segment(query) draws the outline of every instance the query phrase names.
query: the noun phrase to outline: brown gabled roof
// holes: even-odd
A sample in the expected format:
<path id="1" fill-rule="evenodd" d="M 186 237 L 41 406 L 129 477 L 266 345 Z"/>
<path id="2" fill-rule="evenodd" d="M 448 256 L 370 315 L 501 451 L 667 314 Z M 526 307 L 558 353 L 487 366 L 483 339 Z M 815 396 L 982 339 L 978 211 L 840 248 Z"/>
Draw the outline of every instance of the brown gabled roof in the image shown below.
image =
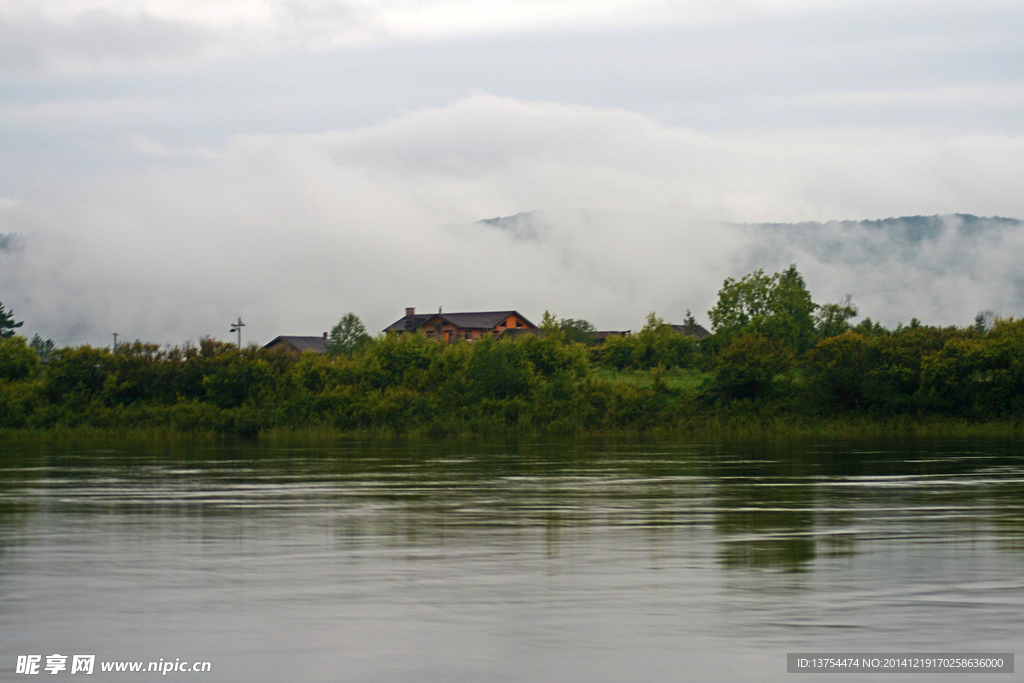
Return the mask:
<path id="1" fill-rule="evenodd" d="M 465 329 L 482 329 L 487 330 L 492 329 L 511 315 L 516 315 L 531 328 L 536 327 L 524 317 L 513 310 L 506 311 L 482 312 L 448 313 L 440 314 L 440 317 L 446 320 L 455 326 Z"/>
<path id="2" fill-rule="evenodd" d="M 504 311 L 416 314 L 409 316 L 405 316 L 386 328 L 384 332 L 415 330 L 431 319 L 438 318 L 456 327 L 463 329 L 470 329 L 489 330 L 493 329 L 501 322 L 511 315 L 515 315 L 532 328 L 536 327 L 523 316 L 513 309 Z M 412 325 L 406 326 L 406 320 L 412 321 Z"/>
<path id="3" fill-rule="evenodd" d="M 300 352 L 308 350 L 318 353 L 326 353 L 326 338 L 323 336 L 278 336 L 262 348 L 269 349 L 279 346 L 289 346 L 294 350 Z"/>
<path id="4" fill-rule="evenodd" d="M 385 332 L 412 330 L 417 328 L 430 319 L 439 314 L 416 314 L 409 316 L 405 316 L 383 330 Z M 412 321 L 411 325 L 407 326 L 404 324 L 407 320 Z"/>
<path id="5" fill-rule="evenodd" d="M 687 325 L 673 325 L 675 324 L 669 326 L 675 331 L 679 333 L 688 335 L 700 340 L 710 336 L 712 334 L 709 332 L 699 324 Z"/>

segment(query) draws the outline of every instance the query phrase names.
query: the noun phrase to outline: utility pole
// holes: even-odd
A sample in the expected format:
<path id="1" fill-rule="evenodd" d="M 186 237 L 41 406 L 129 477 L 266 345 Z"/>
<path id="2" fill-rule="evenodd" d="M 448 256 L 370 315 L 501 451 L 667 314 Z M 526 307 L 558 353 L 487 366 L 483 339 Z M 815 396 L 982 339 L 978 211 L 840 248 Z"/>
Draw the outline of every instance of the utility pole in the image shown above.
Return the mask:
<path id="1" fill-rule="evenodd" d="M 241 348 L 241 328 L 245 326 L 240 316 L 236 322 L 231 324 L 230 332 L 237 332 L 238 338 L 238 345 L 239 351 Z"/>
<path id="2" fill-rule="evenodd" d="M 112 352 L 116 352 L 117 345 L 117 341 L 118 333 L 114 332 L 113 334 L 112 332 L 113 339 L 113 343 Z"/>

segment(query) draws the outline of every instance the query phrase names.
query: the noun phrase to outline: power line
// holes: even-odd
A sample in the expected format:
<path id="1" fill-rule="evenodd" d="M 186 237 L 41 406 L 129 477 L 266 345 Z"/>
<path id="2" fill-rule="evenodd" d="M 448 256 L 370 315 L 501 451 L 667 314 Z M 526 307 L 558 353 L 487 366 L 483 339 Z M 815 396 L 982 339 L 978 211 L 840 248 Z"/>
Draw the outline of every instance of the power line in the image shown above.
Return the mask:
<path id="1" fill-rule="evenodd" d="M 237 332 L 238 338 L 238 348 L 241 349 L 241 328 L 245 326 L 245 322 L 244 324 L 239 316 L 237 322 L 231 324 L 230 332 Z"/>

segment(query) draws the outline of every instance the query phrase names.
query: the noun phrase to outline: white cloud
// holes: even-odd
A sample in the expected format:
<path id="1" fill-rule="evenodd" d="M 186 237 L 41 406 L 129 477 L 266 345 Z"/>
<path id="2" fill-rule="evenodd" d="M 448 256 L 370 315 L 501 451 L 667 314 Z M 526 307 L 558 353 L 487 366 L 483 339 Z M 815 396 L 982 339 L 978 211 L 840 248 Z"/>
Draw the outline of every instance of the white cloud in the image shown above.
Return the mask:
<path id="1" fill-rule="evenodd" d="M 0 70 L 11 72 L 55 68 L 63 70 L 77 70 L 99 66 L 172 60 L 193 56 L 211 48 L 217 40 L 208 28 L 191 21 L 177 21 L 139 12 L 124 13 L 98 9 L 90 9 L 68 16 L 52 16 L 40 11 L 11 11 L 10 6 L 2 6 L 0 13 Z M 61 5 L 54 2 L 46 7 Z"/>
<path id="2" fill-rule="evenodd" d="M 68 0 L 40 3 L 35 0 L 6 0 L 0 6 L 0 68 L 8 70 L 54 69 L 76 71 L 111 65 L 133 65 L 213 55 L 229 55 L 393 45 L 406 42 L 444 41 L 509 34 L 565 34 L 703 25 L 726 22 L 747 22 L 771 16 L 850 8 L 872 11 L 889 6 L 879 0 L 742 0 L 710 2 L 706 0 L 404 0 Z M 921 0 L 904 5 L 943 5 L 935 0 Z"/>

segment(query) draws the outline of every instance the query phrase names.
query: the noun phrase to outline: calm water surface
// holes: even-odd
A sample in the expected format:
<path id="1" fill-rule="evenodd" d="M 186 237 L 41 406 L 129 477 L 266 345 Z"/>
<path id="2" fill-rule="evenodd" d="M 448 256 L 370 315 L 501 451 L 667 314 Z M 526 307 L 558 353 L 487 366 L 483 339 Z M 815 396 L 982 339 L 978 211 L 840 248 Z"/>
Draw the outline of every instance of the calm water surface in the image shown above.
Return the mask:
<path id="1" fill-rule="evenodd" d="M 1021 441 L 921 440 L 863 442 L 340 445 L 318 447 L 0 444 L 0 680 L 32 679 L 14 674 L 17 654 L 87 653 L 108 660 L 207 660 L 212 674 L 169 674 L 161 680 L 256 681 L 787 681 L 785 653 L 798 651 L 899 652 L 1024 652 L 1024 446 Z M 91 681 L 156 680 L 157 674 L 97 673 Z M 866 681 L 864 674 L 825 677 L 825 681 Z M 885 680 L 924 681 L 921 675 L 885 675 Z M 1024 680 L 1018 673 L 986 676 L 985 680 Z M 977 676 L 946 675 L 944 681 L 977 680 Z"/>

